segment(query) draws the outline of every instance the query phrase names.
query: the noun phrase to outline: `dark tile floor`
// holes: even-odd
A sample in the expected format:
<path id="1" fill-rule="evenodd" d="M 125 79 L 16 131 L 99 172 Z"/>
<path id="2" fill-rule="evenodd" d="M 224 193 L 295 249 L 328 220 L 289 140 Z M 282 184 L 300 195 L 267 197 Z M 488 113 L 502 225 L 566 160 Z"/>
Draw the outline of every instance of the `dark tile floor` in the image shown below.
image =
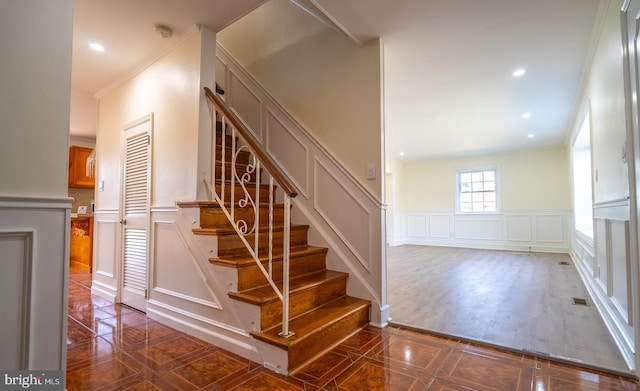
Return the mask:
<path id="1" fill-rule="evenodd" d="M 67 390 L 346 390 L 508 390 L 640 390 L 636 382 L 623 377 L 601 373 L 434 335 L 393 327 L 382 329 L 367 327 L 290 378 L 281 376 L 243 358 L 147 318 L 144 314 L 90 295 L 90 275 L 87 269 L 73 266 L 70 273 L 67 378 Z"/>

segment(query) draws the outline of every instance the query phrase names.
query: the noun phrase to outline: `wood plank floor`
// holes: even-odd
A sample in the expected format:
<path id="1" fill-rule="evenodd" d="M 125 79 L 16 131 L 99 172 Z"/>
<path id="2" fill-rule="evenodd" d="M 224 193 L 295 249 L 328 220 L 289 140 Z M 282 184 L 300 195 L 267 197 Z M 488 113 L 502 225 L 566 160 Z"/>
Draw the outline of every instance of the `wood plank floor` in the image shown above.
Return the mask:
<path id="1" fill-rule="evenodd" d="M 388 297 L 393 323 L 484 342 L 513 349 L 530 351 L 609 370 L 629 373 L 629 369 L 597 311 L 569 255 L 565 254 L 529 253 L 408 245 L 388 248 Z M 585 298 L 587 306 L 574 304 L 573 298 Z"/>

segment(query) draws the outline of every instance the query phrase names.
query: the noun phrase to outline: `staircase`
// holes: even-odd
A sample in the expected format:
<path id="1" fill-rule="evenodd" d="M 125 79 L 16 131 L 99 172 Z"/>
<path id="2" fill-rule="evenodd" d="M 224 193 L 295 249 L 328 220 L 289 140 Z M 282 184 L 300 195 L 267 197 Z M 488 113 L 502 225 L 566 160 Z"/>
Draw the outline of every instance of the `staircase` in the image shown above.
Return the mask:
<path id="1" fill-rule="evenodd" d="M 181 207 L 200 207 L 200 227 L 193 230 L 194 235 L 211 235 L 217 238 L 218 255 L 210 259 L 211 264 L 235 269 L 237 280 L 234 291 L 227 292 L 230 298 L 257 308 L 259 316 L 250 332 L 253 338 L 286 352 L 287 362 L 286 373 L 292 373 L 366 326 L 369 322 L 370 301 L 347 296 L 347 273 L 326 269 L 326 256 L 328 249 L 309 245 L 307 241 L 309 226 L 291 224 L 289 246 L 289 330 L 291 334 L 287 337 L 280 335 L 283 329 L 283 303 L 218 202 L 212 201 L 177 203 Z M 264 269 L 269 271 L 273 284 L 283 293 L 283 264 L 285 236 L 285 217 L 290 215 L 283 204 L 268 204 L 269 185 L 261 184 L 262 172 L 253 171 L 250 163 L 252 152 L 231 150 L 240 141 L 228 135 L 222 136 L 222 124 L 216 126 L 215 180 L 211 186 L 229 211 L 234 202 L 233 216 L 235 221 L 241 220 L 251 227 L 257 217 L 260 222 L 257 226 L 258 239 L 255 232 L 244 235 L 244 239 L 258 250 L 258 258 Z M 220 160 L 235 153 L 235 172 L 246 173 L 250 179 L 244 184 L 249 194 L 259 188 L 261 194 L 265 194 L 263 203 L 261 195 L 255 213 L 253 207 L 240 205 L 239 201 L 245 193 L 241 185 L 228 180 L 234 172 L 233 165 Z M 270 264 L 268 256 L 270 245 L 272 249 Z M 268 235 L 270 222 L 273 230 Z"/>

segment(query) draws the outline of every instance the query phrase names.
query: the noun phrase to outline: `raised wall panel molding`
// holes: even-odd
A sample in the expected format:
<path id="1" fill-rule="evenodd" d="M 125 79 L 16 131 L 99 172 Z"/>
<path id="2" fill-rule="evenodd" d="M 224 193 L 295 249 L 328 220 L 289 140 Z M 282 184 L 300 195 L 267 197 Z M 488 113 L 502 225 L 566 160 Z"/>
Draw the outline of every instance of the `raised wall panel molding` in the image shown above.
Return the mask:
<path id="1" fill-rule="evenodd" d="M 439 239 L 451 239 L 451 234 L 452 230 L 451 223 L 451 215 L 429 215 L 429 237 Z"/>
<path id="2" fill-rule="evenodd" d="M 0 323 L 0 344 L 2 352 L 0 356 L 0 368 L 29 370 L 34 369 L 64 370 L 65 366 L 67 311 L 66 293 L 69 265 L 70 215 L 72 199 L 67 197 L 40 197 L 0 196 L 0 284 L 3 289 L 0 307 L 3 311 Z"/>
<path id="3" fill-rule="evenodd" d="M 262 114 L 263 100 L 258 93 L 254 92 L 248 84 L 237 75 L 233 69 L 229 69 L 228 103 L 231 108 L 260 144 L 263 144 L 263 125 Z"/>
<path id="4" fill-rule="evenodd" d="M 20 369 L 25 370 L 29 368 L 29 339 L 31 303 L 31 288 L 33 265 L 33 231 L 26 231 L 4 232 L 0 231 L 0 254 L 2 254 L 2 262 L 0 262 L 0 279 L 3 291 L 0 308 L 3 308 L 3 315 L 0 321 L 0 346 L 2 346 L 2 353 L 0 357 L 0 368 L 9 369 Z"/>
<path id="5" fill-rule="evenodd" d="M 120 224 L 118 220 L 118 216 L 111 213 L 101 213 L 94 216 L 94 247 L 93 268 L 96 274 L 115 280 L 116 276 L 116 267 L 119 251 L 118 242 L 120 234 Z"/>
<path id="6" fill-rule="evenodd" d="M 172 296 L 176 298 L 194 303 L 215 309 L 221 309 L 217 303 L 212 301 L 206 300 L 196 297 L 187 295 L 167 289 L 159 287 L 154 287 L 153 289 L 155 292 L 170 296 Z"/>
<path id="7" fill-rule="evenodd" d="M 313 197 L 315 209 L 318 213 L 348 247 L 359 262 L 366 270 L 370 272 L 372 256 L 369 245 L 372 234 L 371 229 L 373 225 L 371 219 L 371 213 L 363 203 L 320 161 L 316 158 L 314 166 L 314 190 Z"/>
<path id="8" fill-rule="evenodd" d="M 291 179 L 304 197 L 309 198 L 308 193 L 310 178 L 309 171 L 310 151 L 303 141 L 290 130 L 293 126 L 292 124 L 286 125 L 284 120 L 279 117 L 271 108 L 266 107 L 266 147 L 267 151 L 290 179 Z"/>
<path id="9" fill-rule="evenodd" d="M 609 294 L 620 311 L 622 317 L 629 323 L 631 318 L 630 316 L 631 290 L 631 270 L 629 244 L 629 221 L 608 219 L 607 221 L 610 238 L 608 241 L 609 274 L 608 286 L 611 288 Z"/>
<path id="10" fill-rule="evenodd" d="M 455 234 L 455 238 L 458 239 L 480 241 L 502 241 L 503 224 L 502 221 L 492 220 L 473 220 L 455 220 L 454 224 Z"/>
<path id="11" fill-rule="evenodd" d="M 396 225 L 394 230 L 396 235 L 391 242 L 395 245 L 410 244 L 519 251 L 569 252 L 571 247 L 568 223 L 572 214 L 568 211 L 534 210 L 512 210 L 497 214 L 458 214 L 444 211 L 424 212 L 398 211 L 393 216 Z"/>
<path id="12" fill-rule="evenodd" d="M 535 215 L 536 237 L 536 241 L 544 243 L 565 243 L 565 223 L 563 215 Z"/>
<path id="13" fill-rule="evenodd" d="M 427 216 L 419 215 L 407 215 L 407 236 L 411 237 L 420 238 L 425 238 L 428 236 L 427 231 Z"/>
<path id="14" fill-rule="evenodd" d="M 530 242 L 533 240 L 532 231 L 532 227 L 533 223 L 531 215 L 509 215 L 506 219 L 506 223 L 507 233 L 506 237 L 508 241 L 517 242 Z"/>
<path id="15" fill-rule="evenodd" d="M 197 253 L 187 241 L 178 224 L 173 220 L 157 220 L 154 215 L 152 232 L 153 246 L 151 254 L 150 286 L 152 290 L 195 303 L 220 310 L 222 310 L 220 302 L 209 281 L 207 268 L 201 264 Z M 195 292 L 194 289 L 198 289 L 203 286 L 206 292 Z M 176 272 L 181 274 L 181 279 L 175 279 Z M 161 286 L 164 284 L 183 284 L 181 285 Z M 185 263 L 192 267 L 185 269 Z M 209 298 L 201 297 L 205 293 Z M 199 298 L 196 293 L 202 294 Z"/>

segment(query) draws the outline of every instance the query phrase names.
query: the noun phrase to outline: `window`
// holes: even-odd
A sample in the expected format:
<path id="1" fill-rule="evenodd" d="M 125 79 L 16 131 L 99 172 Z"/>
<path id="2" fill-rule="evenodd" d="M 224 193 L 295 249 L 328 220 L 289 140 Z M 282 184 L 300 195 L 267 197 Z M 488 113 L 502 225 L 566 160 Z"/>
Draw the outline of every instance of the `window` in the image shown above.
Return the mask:
<path id="1" fill-rule="evenodd" d="M 498 213 L 498 176 L 497 168 L 492 168 L 465 170 L 458 171 L 457 176 L 457 182 L 458 186 L 457 193 L 457 208 L 459 213 Z"/>
<path id="2" fill-rule="evenodd" d="M 592 179 L 592 171 L 590 141 L 590 128 L 589 113 L 587 113 L 572 147 L 572 151 L 574 198 L 574 215 L 575 229 L 593 240 Z"/>

